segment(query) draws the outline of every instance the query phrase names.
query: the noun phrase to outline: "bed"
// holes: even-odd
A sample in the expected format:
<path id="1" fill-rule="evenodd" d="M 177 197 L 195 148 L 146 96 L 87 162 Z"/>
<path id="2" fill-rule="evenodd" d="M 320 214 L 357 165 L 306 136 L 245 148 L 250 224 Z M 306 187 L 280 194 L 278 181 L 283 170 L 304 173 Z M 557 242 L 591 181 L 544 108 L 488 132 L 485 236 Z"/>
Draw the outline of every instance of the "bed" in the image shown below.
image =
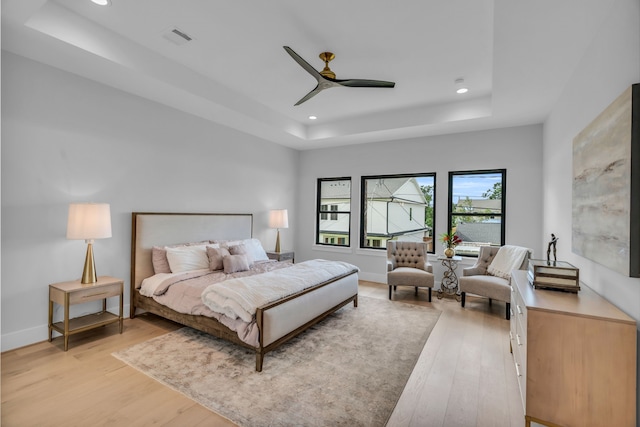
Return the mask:
<path id="1" fill-rule="evenodd" d="M 144 290 L 160 276 L 155 273 L 157 248 L 194 242 L 248 242 L 252 240 L 253 214 L 179 213 L 132 212 L 130 317 L 134 318 L 136 314 L 145 311 L 256 351 L 256 371 L 262 371 L 264 355 L 281 345 L 352 301 L 357 308 L 358 296 L 358 279 L 357 268 L 350 271 L 340 269 L 331 277 L 273 301 L 257 306 L 250 328 L 256 331 L 254 339 L 239 335 L 238 328 L 225 317 L 212 317 L 208 308 L 193 310 L 193 315 L 189 310 L 175 309 L 160 302 L 163 298 Z M 289 272 L 290 278 L 297 277 L 294 269 L 321 270 L 324 276 L 328 275 L 320 262 L 325 260 L 312 260 L 294 265 L 276 261 L 255 263 L 256 274 L 250 273 L 247 279 L 229 275 L 226 282 L 249 280 L 253 283 L 260 280 L 278 280 L 280 272 Z M 207 292 L 219 285 L 207 285 Z"/>

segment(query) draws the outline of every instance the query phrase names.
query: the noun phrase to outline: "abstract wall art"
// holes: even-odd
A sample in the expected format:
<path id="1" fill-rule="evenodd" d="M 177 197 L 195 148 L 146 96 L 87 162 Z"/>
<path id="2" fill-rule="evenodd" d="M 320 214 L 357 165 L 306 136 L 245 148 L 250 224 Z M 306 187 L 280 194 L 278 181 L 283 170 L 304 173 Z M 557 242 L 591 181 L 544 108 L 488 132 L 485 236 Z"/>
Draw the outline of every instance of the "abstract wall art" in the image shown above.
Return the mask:
<path id="1" fill-rule="evenodd" d="M 582 131 L 573 139 L 572 230 L 572 252 L 594 261 L 626 276 L 640 278 L 640 84 L 634 84 L 626 90 Z"/>

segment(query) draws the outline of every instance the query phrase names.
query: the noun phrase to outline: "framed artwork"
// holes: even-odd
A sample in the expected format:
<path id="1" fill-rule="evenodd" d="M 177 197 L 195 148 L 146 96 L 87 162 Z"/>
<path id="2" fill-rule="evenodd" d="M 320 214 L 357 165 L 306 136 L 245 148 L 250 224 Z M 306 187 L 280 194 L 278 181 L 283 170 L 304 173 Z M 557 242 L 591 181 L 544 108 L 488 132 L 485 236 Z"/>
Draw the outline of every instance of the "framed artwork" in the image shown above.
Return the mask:
<path id="1" fill-rule="evenodd" d="M 634 84 L 626 90 L 582 131 L 573 139 L 572 230 L 572 251 L 629 277 L 640 277 L 640 84 Z"/>

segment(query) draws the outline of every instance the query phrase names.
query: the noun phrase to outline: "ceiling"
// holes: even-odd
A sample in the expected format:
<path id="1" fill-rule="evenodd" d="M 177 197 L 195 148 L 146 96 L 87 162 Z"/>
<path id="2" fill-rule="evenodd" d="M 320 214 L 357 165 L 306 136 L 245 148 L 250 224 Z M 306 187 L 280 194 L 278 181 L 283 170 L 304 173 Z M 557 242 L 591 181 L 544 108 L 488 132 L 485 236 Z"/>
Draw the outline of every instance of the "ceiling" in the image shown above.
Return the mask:
<path id="1" fill-rule="evenodd" d="M 2 45 L 3 49 L 239 130 L 299 150 L 544 122 L 615 0 L 446 0 L 407 0 L 391 5 L 386 0 L 363 0 L 308 2 L 297 0 L 244 1 L 166 0 L 111 0 L 110 6 L 98 6 L 87 0 L 2 0 Z M 395 81 L 395 88 L 331 88 L 298 106 L 293 105 L 317 84 L 316 80 L 295 62 L 283 48 L 286 44 L 319 71 L 325 65 L 317 56 L 326 50 L 336 54 L 330 66 L 339 79 L 356 78 Z M 193 39 L 178 46 L 163 34 L 176 28 Z M 455 79 L 463 78 L 469 91 L 462 95 L 456 93 Z"/>

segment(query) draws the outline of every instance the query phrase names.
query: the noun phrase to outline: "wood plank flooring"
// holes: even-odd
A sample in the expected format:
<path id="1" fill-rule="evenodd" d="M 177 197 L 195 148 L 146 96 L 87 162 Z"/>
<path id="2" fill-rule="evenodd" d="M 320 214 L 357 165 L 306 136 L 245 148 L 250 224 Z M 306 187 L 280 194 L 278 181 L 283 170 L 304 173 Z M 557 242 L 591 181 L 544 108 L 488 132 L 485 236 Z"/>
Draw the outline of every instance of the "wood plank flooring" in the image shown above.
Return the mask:
<path id="1" fill-rule="evenodd" d="M 177 324 L 149 315 L 144 315 L 132 320 L 126 319 L 123 335 L 118 334 L 117 324 L 71 336 L 68 352 L 63 352 L 63 338 L 54 339 L 53 343 L 44 342 L 2 353 L 1 424 L 7 426 L 233 426 L 231 422 L 139 372 L 111 356 L 113 352 L 179 328 Z M 415 297 L 413 289 L 400 287 L 394 294 L 393 300 L 434 307 L 443 313 L 431 334 L 387 426 L 453 427 L 460 426 L 523 427 L 524 418 L 508 341 L 509 322 L 504 319 L 504 303 L 495 303 L 490 307 L 486 299 L 469 297 L 464 309 L 453 299 L 438 300 L 434 292 L 432 304 L 427 302 L 427 292 L 422 290 Z M 360 281 L 360 295 L 388 299 L 388 287 L 384 284 Z"/>

